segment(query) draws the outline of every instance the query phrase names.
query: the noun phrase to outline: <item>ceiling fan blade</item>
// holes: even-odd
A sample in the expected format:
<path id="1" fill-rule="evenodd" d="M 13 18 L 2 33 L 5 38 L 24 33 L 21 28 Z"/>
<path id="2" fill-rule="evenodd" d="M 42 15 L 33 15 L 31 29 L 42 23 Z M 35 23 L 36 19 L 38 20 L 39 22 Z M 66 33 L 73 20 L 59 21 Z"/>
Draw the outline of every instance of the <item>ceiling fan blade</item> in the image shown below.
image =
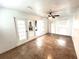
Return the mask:
<path id="1" fill-rule="evenodd" d="M 54 17 L 55 19 L 55 16 L 51 15 L 53 19 Z"/>
<path id="2" fill-rule="evenodd" d="M 59 17 L 61 15 L 54 15 L 55 17 Z"/>

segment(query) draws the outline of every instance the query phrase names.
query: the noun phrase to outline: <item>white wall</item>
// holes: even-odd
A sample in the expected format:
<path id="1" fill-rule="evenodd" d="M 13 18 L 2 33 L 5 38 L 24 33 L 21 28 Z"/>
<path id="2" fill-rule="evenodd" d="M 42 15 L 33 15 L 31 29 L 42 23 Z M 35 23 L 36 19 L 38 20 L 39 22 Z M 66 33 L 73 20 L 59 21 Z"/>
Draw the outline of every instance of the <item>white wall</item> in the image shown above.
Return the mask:
<path id="1" fill-rule="evenodd" d="M 73 21 L 73 30 L 72 35 L 75 48 L 76 53 L 78 58 L 79 59 L 79 11 L 78 11 L 74 14 Z"/>
<path id="2" fill-rule="evenodd" d="M 12 17 L 23 17 L 24 18 L 26 14 L 25 14 L 21 12 L 11 10 L 3 8 L 0 8 L 0 53 L 2 53 L 6 51 L 15 47 L 15 45 L 16 47 L 19 41 L 19 39 L 17 39 L 16 30 L 15 29 L 14 18 Z"/>

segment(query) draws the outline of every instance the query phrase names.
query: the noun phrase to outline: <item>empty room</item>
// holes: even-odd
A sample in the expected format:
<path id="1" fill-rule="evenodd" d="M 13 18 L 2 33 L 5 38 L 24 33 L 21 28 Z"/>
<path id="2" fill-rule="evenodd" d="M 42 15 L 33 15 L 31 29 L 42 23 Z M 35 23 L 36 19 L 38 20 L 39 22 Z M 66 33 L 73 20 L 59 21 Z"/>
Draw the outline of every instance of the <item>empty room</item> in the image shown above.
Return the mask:
<path id="1" fill-rule="evenodd" d="M 79 0 L 0 0 L 0 59 L 79 59 Z"/>

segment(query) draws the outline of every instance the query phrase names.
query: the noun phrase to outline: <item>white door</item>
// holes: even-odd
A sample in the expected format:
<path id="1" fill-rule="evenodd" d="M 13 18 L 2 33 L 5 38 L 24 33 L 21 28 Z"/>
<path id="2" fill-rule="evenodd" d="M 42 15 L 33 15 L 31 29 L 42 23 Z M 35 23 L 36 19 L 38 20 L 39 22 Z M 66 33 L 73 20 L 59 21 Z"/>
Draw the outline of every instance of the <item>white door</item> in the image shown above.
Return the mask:
<path id="1" fill-rule="evenodd" d="M 28 33 L 28 39 L 33 39 L 35 37 L 34 32 L 35 28 L 34 30 L 34 20 L 29 20 L 27 21 Z"/>
<path id="2" fill-rule="evenodd" d="M 25 19 L 15 19 L 15 23 L 16 27 L 17 35 L 20 41 L 24 41 L 25 39 L 25 42 L 28 38 L 28 37 L 27 33 L 28 35 L 27 31 L 27 27 L 26 23 L 27 23 Z"/>

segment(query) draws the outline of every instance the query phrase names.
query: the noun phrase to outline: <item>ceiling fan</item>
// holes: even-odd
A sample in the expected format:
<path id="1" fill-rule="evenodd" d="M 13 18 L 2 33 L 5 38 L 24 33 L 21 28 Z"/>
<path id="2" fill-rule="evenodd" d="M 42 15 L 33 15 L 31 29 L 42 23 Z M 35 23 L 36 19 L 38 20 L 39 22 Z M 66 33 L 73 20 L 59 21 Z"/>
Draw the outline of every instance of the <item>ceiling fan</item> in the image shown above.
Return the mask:
<path id="1" fill-rule="evenodd" d="M 53 13 L 58 11 L 51 11 L 51 8 L 50 11 L 48 13 L 48 18 L 51 17 L 53 18 L 61 16 L 59 14 L 55 14 Z"/>
<path id="2" fill-rule="evenodd" d="M 61 16 L 58 14 L 53 14 L 59 11 L 52 11 L 51 9 L 45 14 L 47 14 L 47 18 L 51 17 L 54 18 Z M 33 10 L 33 8 L 29 6 L 26 8 L 30 8 L 29 9 Z"/>

